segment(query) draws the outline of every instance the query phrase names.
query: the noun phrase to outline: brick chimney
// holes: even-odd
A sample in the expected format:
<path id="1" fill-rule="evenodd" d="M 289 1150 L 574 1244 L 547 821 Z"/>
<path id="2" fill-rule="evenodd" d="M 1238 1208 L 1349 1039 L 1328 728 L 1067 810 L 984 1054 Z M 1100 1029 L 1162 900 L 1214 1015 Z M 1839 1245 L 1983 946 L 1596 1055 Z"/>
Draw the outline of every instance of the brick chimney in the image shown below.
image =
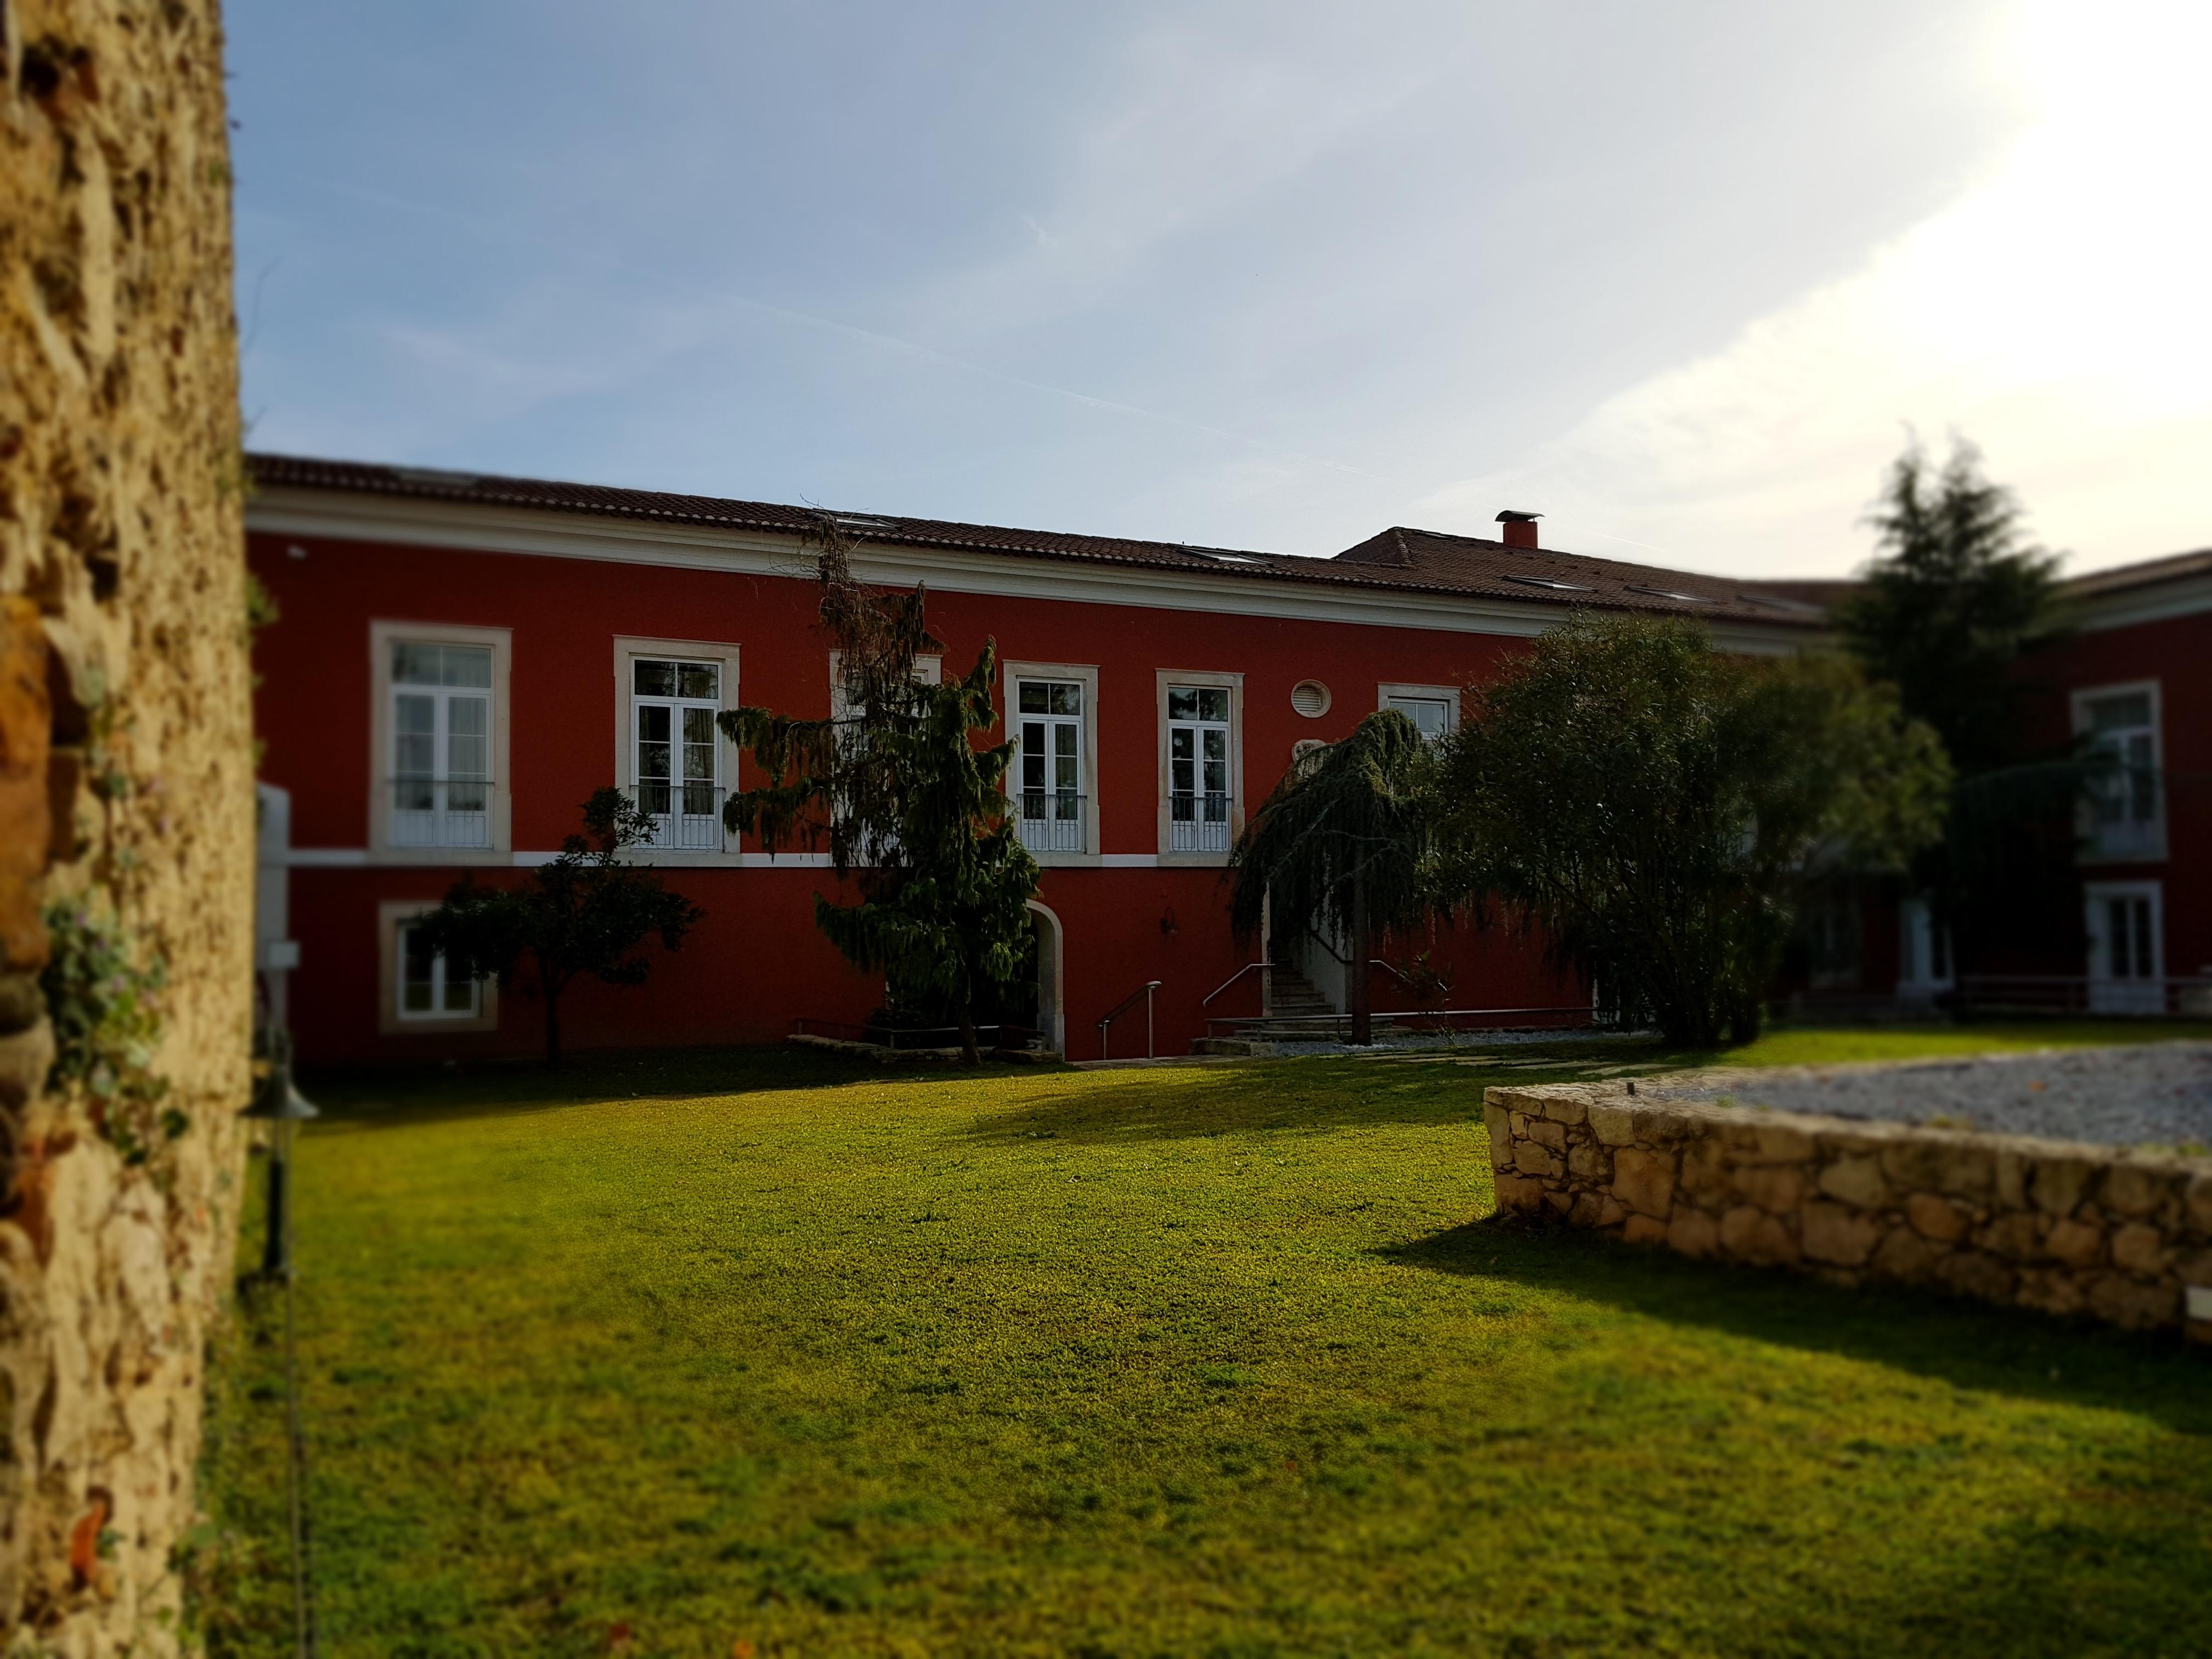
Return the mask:
<path id="1" fill-rule="evenodd" d="M 1541 517 L 1540 514 L 1507 509 L 1498 513 L 1496 521 L 1503 526 L 1501 539 L 1505 547 L 1534 550 L 1539 547 L 1536 520 Z"/>

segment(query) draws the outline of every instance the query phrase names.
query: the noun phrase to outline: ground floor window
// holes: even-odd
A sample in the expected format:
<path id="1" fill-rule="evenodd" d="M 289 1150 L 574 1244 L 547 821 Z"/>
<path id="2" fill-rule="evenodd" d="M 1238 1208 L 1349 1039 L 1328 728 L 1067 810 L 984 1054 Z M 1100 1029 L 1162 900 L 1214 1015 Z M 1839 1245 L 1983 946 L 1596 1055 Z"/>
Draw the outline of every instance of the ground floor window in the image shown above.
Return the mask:
<path id="1" fill-rule="evenodd" d="M 401 979 L 398 989 L 398 1010 L 400 1018 L 411 1020 L 472 1019 L 482 1014 L 483 984 L 465 963 L 458 963 L 430 949 L 420 929 L 410 924 L 401 927 L 399 956 Z"/>
<path id="2" fill-rule="evenodd" d="M 381 968 L 379 1006 L 379 1029 L 389 1035 L 487 1031 L 498 1028 L 496 981 L 477 975 L 466 962 L 457 962 L 431 949 L 418 923 L 435 905 L 423 900 L 386 901 L 379 905 Z"/>
<path id="3" fill-rule="evenodd" d="M 2084 892 L 2090 1006 L 2094 1012 L 2155 1012 L 2165 1010 L 2161 885 L 2160 882 L 2088 883 Z"/>

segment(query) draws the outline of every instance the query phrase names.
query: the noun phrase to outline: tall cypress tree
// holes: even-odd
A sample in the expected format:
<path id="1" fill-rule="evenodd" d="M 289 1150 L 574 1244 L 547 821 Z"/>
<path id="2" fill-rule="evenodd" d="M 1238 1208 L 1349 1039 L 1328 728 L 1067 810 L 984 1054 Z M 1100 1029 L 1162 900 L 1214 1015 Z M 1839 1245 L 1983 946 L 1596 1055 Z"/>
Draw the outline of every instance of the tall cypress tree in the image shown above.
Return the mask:
<path id="1" fill-rule="evenodd" d="M 817 926 L 856 969 L 883 972 L 893 1006 L 941 1010 L 959 1030 L 967 1061 L 980 1060 L 975 1015 L 1024 972 L 1039 867 L 1018 840 L 1003 788 L 1013 744 L 978 746 L 975 738 L 995 726 L 996 641 L 988 640 L 966 676 L 934 685 L 919 680 L 919 658 L 944 649 L 924 625 L 924 593 L 868 589 L 851 572 L 852 538 L 832 515 L 818 515 L 809 537 L 817 551 L 820 622 L 835 656 L 839 705 L 829 719 L 795 719 L 745 707 L 719 716 L 724 732 L 750 752 L 763 781 L 733 795 L 724 809 L 726 828 L 757 836 L 771 854 L 789 845 L 827 846 L 836 873 L 858 889 L 851 902 L 817 895 Z"/>

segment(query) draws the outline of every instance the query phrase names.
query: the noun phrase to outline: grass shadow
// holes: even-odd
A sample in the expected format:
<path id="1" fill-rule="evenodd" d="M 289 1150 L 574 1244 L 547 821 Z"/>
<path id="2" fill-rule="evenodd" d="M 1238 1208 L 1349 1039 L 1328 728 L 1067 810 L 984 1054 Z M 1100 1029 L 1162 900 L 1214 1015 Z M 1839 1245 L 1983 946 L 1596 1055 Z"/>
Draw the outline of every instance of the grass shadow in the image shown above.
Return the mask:
<path id="1" fill-rule="evenodd" d="M 672 1049 L 592 1050 L 572 1055 L 556 1066 L 537 1059 L 497 1059 L 313 1068 L 302 1073 L 299 1086 L 330 1120 L 362 1127 L 398 1127 L 422 1121 L 547 1111 L 579 1104 L 634 1099 L 676 1099 L 832 1088 L 890 1082 L 922 1088 L 1064 1070 L 1024 1062 L 991 1061 L 973 1068 L 940 1063 L 885 1066 L 832 1052 L 782 1045 L 733 1045 Z"/>
<path id="2" fill-rule="evenodd" d="M 1089 1074 L 1082 1083 L 1045 1091 L 1013 1109 L 988 1116 L 971 1133 L 992 1141 L 1048 1136 L 1080 1143 L 1108 1143 L 1261 1132 L 1311 1133 L 1358 1127 L 1455 1124 L 1480 1120 L 1482 1091 L 1491 1084 L 1566 1081 L 1652 1059 L 1656 1050 L 1607 1048 L 1601 1058 L 1567 1045 L 1528 1045 L 1502 1053 L 1474 1048 L 1451 1053 L 1262 1060 L 1200 1068 Z"/>
<path id="3" fill-rule="evenodd" d="M 1608 1237 L 1496 1214 L 1378 1252 L 1400 1265 L 1466 1277 L 1513 1279 L 1633 1313 L 1800 1349 L 1876 1363 L 1971 1389 L 2142 1414 L 2179 1433 L 2212 1437 L 2212 1354 L 2186 1349 L 2170 1334 L 2130 1334 L 2084 1320 L 2069 1320 L 1899 1286 L 1839 1287 L 1796 1272 L 1694 1260 L 1661 1249 L 1631 1247 Z"/>

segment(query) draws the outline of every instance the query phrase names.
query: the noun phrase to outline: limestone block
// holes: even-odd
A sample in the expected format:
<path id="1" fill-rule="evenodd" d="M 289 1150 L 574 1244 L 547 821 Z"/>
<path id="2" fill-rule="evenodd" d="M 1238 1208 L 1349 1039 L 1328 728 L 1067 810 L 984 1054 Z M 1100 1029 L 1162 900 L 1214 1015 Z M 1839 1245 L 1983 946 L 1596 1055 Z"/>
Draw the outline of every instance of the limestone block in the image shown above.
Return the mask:
<path id="1" fill-rule="evenodd" d="M 1523 1140 L 1515 1147 L 1514 1165 L 1522 1175 L 1547 1179 L 1557 1179 L 1564 1171 L 1563 1163 L 1553 1152 L 1531 1140 Z"/>
<path id="2" fill-rule="evenodd" d="M 1752 1205 L 1743 1205 L 1729 1211 L 1721 1218 L 1719 1232 L 1722 1247 L 1730 1255 L 1759 1265 L 1784 1265 L 1797 1261 L 1800 1254 L 1797 1242 L 1778 1218 Z"/>
<path id="3" fill-rule="evenodd" d="M 1984 1249 L 2017 1262 L 2029 1261 L 2039 1254 L 2040 1231 L 2038 1217 L 2032 1212 L 2016 1211 L 1999 1216 L 1981 1230 L 1977 1241 Z"/>
<path id="4" fill-rule="evenodd" d="M 1530 1140 L 1557 1152 L 1564 1152 L 1566 1143 L 1566 1131 L 1565 1126 L 1555 1121 L 1531 1118 L 1526 1134 Z"/>
<path id="5" fill-rule="evenodd" d="M 2014 1297 L 2021 1304 L 2054 1315 L 2069 1316 L 2081 1312 L 2087 1305 L 2087 1293 L 2076 1277 L 2069 1271 L 2031 1268 L 2023 1271 Z"/>
<path id="6" fill-rule="evenodd" d="M 2181 1322 L 2181 1288 L 2172 1284 L 2146 1285 L 2123 1273 L 2109 1273 L 2099 1275 L 2088 1286 L 2087 1301 L 2090 1310 L 2102 1318 L 2127 1328 L 2152 1328 Z"/>
<path id="7" fill-rule="evenodd" d="M 1999 1147 L 1995 1160 L 1995 1200 L 2001 1208 L 2013 1210 L 2023 1209 L 2027 1204 L 2027 1182 L 2031 1164 L 2028 1155 L 2020 1151 Z"/>
<path id="8" fill-rule="evenodd" d="M 1876 1157 L 1861 1154 L 1843 1156 L 1820 1170 L 1817 1183 L 1820 1191 L 1833 1198 L 1866 1209 L 1886 1209 L 1891 1202 L 1891 1189 Z"/>
<path id="9" fill-rule="evenodd" d="M 2204 1249 L 2180 1258 L 2175 1265 L 2175 1273 L 2185 1285 L 2212 1287 L 2212 1249 Z"/>
<path id="10" fill-rule="evenodd" d="M 1719 1227 L 1717 1219 L 1711 1214 L 1689 1205 L 1677 1206 L 1667 1230 L 1667 1243 L 1676 1252 L 1696 1258 L 1712 1255 L 1719 1245 Z"/>
<path id="11" fill-rule="evenodd" d="M 2133 1222 L 2119 1227 L 2112 1236 L 2110 1249 L 2112 1264 L 2129 1272 L 2155 1277 L 2166 1272 L 2174 1261 L 2174 1252 L 2167 1246 L 2163 1234 L 2155 1227 L 2142 1222 Z"/>
<path id="12" fill-rule="evenodd" d="M 1812 1161 L 1816 1152 L 1815 1137 L 1810 1130 L 1794 1125 L 1778 1122 L 1758 1125 L 1754 1133 L 1755 1152 L 1761 1160 L 1772 1163 L 1802 1164 Z"/>
<path id="13" fill-rule="evenodd" d="M 2068 1216 L 2093 1194 L 2100 1170 L 2096 1163 L 2087 1157 L 2059 1153 L 2038 1156 L 2029 1180 L 2029 1194 L 2038 1207 L 2054 1216 Z"/>
<path id="14" fill-rule="evenodd" d="M 1683 1193 L 1701 1201 L 1723 1206 L 1734 1200 L 1735 1190 L 1729 1151 L 1720 1141 L 1710 1139 L 1692 1142 L 1683 1152 L 1680 1178 Z"/>
<path id="15" fill-rule="evenodd" d="M 1663 1220 L 1671 1208 L 1676 1164 L 1672 1153 L 1631 1148 L 1624 1148 L 1615 1154 L 1613 1193 L 1627 1208 Z"/>
<path id="16" fill-rule="evenodd" d="M 1969 1216 L 1951 1202 L 1930 1194 L 1915 1193 L 1907 1199 L 1905 1210 L 1909 1223 L 1923 1236 L 1940 1243 L 1956 1243 L 1964 1238 L 1969 1227 Z"/>
<path id="17" fill-rule="evenodd" d="M 1584 1227 L 1596 1227 L 1601 1225 L 1601 1199 L 1594 1193 L 1584 1191 L 1574 1195 L 1567 1218 L 1573 1224 Z"/>
<path id="18" fill-rule="evenodd" d="M 1608 1228 L 1616 1227 L 1623 1223 L 1629 1212 L 1623 1205 L 1608 1193 L 1598 1194 L 1600 1206 L 1598 1221 L 1600 1226 Z"/>
<path id="19" fill-rule="evenodd" d="M 2084 1268 L 2098 1266 L 2102 1261 L 2105 1243 L 2102 1230 L 2093 1223 L 2063 1218 L 2055 1223 L 2043 1240 L 2043 1249 L 2049 1257 L 2069 1267 Z"/>
<path id="20" fill-rule="evenodd" d="M 1510 1155 L 1510 1116 L 1503 1109 L 1493 1104 L 1486 1103 L 1483 1109 L 1485 1124 L 1489 1136 L 1493 1162 L 1503 1163 Z"/>
<path id="21" fill-rule="evenodd" d="M 1525 1212 L 1541 1207 L 1544 1189 L 1540 1182 L 1514 1176 L 1499 1176 L 1495 1183 L 1497 1200 L 1499 1209 Z"/>
<path id="22" fill-rule="evenodd" d="M 1570 1173 L 1578 1180 L 1602 1183 L 1609 1182 L 1611 1158 L 1603 1146 L 1589 1141 L 1583 1141 L 1574 1145 L 1568 1155 L 1567 1164 Z"/>
<path id="23" fill-rule="evenodd" d="M 1935 1266 L 1936 1279 L 1954 1291 L 1984 1300 L 2004 1302 L 2012 1300 L 2017 1281 L 2016 1269 L 2000 1258 L 1978 1251 L 1969 1249 L 1953 1252 L 1939 1258 Z"/>
<path id="24" fill-rule="evenodd" d="M 1606 1146 L 1616 1146 L 1631 1144 L 1634 1139 L 1634 1114 L 1632 1109 L 1620 1104 L 1592 1101 L 1588 1109 L 1588 1122 L 1596 1139 Z"/>
<path id="25" fill-rule="evenodd" d="M 2212 1171 L 2193 1175 L 2188 1184 L 2185 1194 L 2185 1212 L 2189 1225 L 2200 1236 L 2212 1237 Z"/>
<path id="26" fill-rule="evenodd" d="M 1632 1213 L 1626 1217 L 1623 1230 L 1623 1237 L 1631 1243 L 1664 1243 L 1668 1239 L 1668 1231 L 1665 1224 L 1648 1215 Z"/>
<path id="27" fill-rule="evenodd" d="M 1543 1192 L 1543 1203 L 1557 1215 L 1564 1218 L 1569 1215 L 1573 1201 L 1572 1195 L 1560 1190 L 1547 1188 Z"/>
<path id="28" fill-rule="evenodd" d="M 1547 1119 L 1559 1125 L 1577 1125 L 1585 1121 L 1588 1115 L 1588 1103 L 1582 1097 L 1563 1093 L 1547 1097 L 1542 1104 L 1542 1115 Z"/>
<path id="29" fill-rule="evenodd" d="M 1527 1138 L 1531 1120 L 1525 1111 L 1511 1110 L 1507 1113 L 1510 1137 L 1517 1140 Z"/>
<path id="30" fill-rule="evenodd" d="M 2120 1159 L 2108 1167 L 2098 1196 L 2100 1205 L 2121 1218 L 2139 1218 L 2154 1216 L 2163 1207 L 2177 1187 L 2179 1171 Z"/>
<path id="31" fill-rule="evenodd" d="M 1803 1201 L 1805 1182 L 1800 1170 L 1790 1165 L 1764 1165 L 1737 1170 L 1734 1183 L 1742 1199 L 1774 1215 L 1793 1213 Z"/>
<path id="32" fill-rule="evenodd" d="M 1889 1227 L 1869 1264 L 1880 1274 L 1905 1283 L 1923 1283 L 1929 1278 L 1942 1251 L 1907 1224 L 1900 1223 Z"/>
<path id="33" fill-rule="evenodd" d="M 1882 1224 L 1877 1218 L 1840 1204 L 1814 1200 L 1805 1205 L 1802 1215 L 1802 1252 L 1809 1258 L 1840 1266 L 1856 1267 L 1868 1261 L 1882 1236 Z"/>

